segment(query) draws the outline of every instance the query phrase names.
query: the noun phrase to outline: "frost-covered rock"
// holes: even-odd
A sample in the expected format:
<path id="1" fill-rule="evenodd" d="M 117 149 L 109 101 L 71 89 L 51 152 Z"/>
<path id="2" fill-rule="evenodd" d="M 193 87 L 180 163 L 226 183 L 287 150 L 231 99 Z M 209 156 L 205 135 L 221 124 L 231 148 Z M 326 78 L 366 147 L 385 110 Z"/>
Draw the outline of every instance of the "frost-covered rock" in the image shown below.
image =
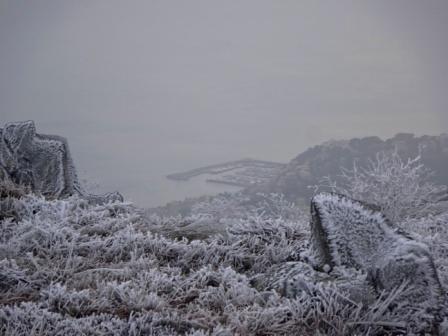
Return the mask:
<path id="1" fill-rule="evenodd" d="M 100 196 L 87 194 L 81 187 L 77 177 L 76 170 L 71 157 L 66 139 L 59 136 L 37 134 L 33 121 L 7 123 L 0 131 L 0 181 L 8 182 L 29 187 L 34 192 L 52 198 L 59 198 L 77 194 L 82 196 L 94 203 L 100 203 L 109 201 L 122 200 L 122 196 L 116 192 Z"/>
<path id="2" fill-rule="evenodd" d="M 410 241 L 404 242 L 397 241 L 391 248 L 390 252 L 385 253 L 382 257 L 378 259 L 374 267 L 372 280 L 378 291 L 390 291 L 399 286 L 404 282 L 408 283 L 406 290 L 406 296 L 411 304 L 421 304 L 430 310 L 434 312 L 438 310 L 443 302 L 444 293 L 432 258 L 427 249 L 424 245 Z"/>
<path id="3" fill-rule="evenodd" d="M 369 274 L 370 281 L 378 293 L 382 291 L 390 291 L 403 283 L 407 283 L 406 298 L 410 304 L 437 310 L 443 297 L 443 292 L 433 260 L 427 246 L 414 240 L 403 233 L 393 229 L 383 214 L 373 206 L 354 200 L 340 194 L 320 193 L 313 198 L 311 204 L 311 248 L 315 266 L 320 269 L 331 268 L 342 266 L 350 267 L 361 270 Z"/>

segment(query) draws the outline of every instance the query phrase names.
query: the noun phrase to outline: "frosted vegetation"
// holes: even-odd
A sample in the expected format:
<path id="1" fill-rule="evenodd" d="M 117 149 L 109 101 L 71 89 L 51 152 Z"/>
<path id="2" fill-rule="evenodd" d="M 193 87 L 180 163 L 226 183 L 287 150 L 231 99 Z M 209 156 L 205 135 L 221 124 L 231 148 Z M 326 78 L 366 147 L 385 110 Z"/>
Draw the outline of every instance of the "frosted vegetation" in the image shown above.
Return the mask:
<path id="1" fill-rule="evenodd" d="M 431 214 L 438 213 L 442 210 L 440 202 L 442 195 L 446 195 L 447 187 L 431 183 L 432 172 L 424 166 L 419 155 L 413 159 L 403 160 L 397 152 L 379 152 L 373 160 L 372 158 L 366 168 L 359 167 L 355 161 L 351 170 L 342 170 L 340 177 L 341 183 L 339 185 L 327 176 L 316 189 L 326 187 L 337 193 L 347 195 L 359 200 L 378 206 L 390 221 L 400 226 L 406 226 L 410 219 L 425 217 Z"/>
<path id="2" fill-rule="evenodd" d="M 410 302 L 407 281 L 380 292 L 371 291 L 365 284 L 369 276 L 363 269 L 334 265 L 333 269 L 314 270 L 310 245 L 310 211 L 303 211 L 287 201 L 280 195 L 256 195 L 255 200 L 246 194 L 222 195 L 194 205 L 189 216 L 165 217 L 149 215 L 128 203 L 115 201 L 104 204 L 93 204 L 77 196 L 61 200 L 47 200 L 10 183 L 0 186 L 0 334 L 5 335 L 320 335 L 369 335 L 410 334 L 425 331 L 433 334 L 445 327 L 446 298 L 440 293 L 441 306 L 435 312 L 423 303 Z M 442 202 L 435 202 L 442 189 L 427 182 L 426 172 L 417 160 L 404 163 L 395 155 L 378 156 L 369 169 L 346 172 L 347 184 L 333 187 L 350 197 L 376 204 L 382 209 L 393 225 L 406 230 L 415 240 L 428 246 L 442 286 L 448 282 L 448 211 Z"/>

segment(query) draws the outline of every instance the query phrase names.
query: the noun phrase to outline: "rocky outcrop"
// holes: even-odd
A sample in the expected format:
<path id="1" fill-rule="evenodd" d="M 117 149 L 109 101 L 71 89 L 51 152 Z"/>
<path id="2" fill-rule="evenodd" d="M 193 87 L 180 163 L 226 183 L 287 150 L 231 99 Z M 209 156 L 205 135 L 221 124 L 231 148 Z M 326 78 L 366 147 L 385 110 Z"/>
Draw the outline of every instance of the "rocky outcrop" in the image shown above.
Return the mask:
<path id="1" fill-rule="evenodd" d="M 104 195 L 90 195 L 83 190 L 78 180 L 75 167 L 70 154 L 68 144 L 65 138 L 58 136 L 37 134 L 33 121 L 7 123 L 0 131 L 0 181 L 6 183 L 11 182 L 15 184 L 27 187 L 32 191 L 48 198 L 61 198 L 73 195 L 79 195 L 94 203 L 102 203 L 117 200 L 122 200 L 122 196 L 118 193 L 112 193 Z"/>
<path id="2" fill-rule="evenodd" d="M 422 323 L 412 328 L 417 330 L 433 332 L 443 318 L 446 310 L 445 294 L 431 255 L 427 246 L 413 239 L 409 235 L 392 228 L 388 220 L 375 206 L 363 203 L 342 195 L 331 193 L 321 193 L 314 196 L 311 202 L 311 233 L 309 253 L 302 256 L 302 261 L 288 262 L 274 265 L 263 274 L 252 279 L 252 284 L 260 290 L 274 290 L 282 296 L 293 298 L 302 295 L 314 296 L 316 288 L 337 288 L 339 292 L 343 292 L 350 301 L 368 308 L 379 298 L 398 295 L 395 302 L 387 309 L 398 309 L 403 316 L 411 311 L 422 317 L 422 321 L 405 321 L 410 324 Z"/>
<path id="3" fill-rule="evenodd" d="M 313 197 L 311 204 L 311 249 L 315 268 L 328 271 L 337 266 L 343 266 L 358 269 L 368 275 L 369 282 L 378 294 L 384 291 L 390 291 L 404 283 L 407 283 L 406 298 L 410 305 L 422 306 L 435 310 L 442 305 L 443 290 L 431 255 L 427 246 L 414 240 L 403 232 L 393 229 L 382 213 L 373 206 L 351 199 L 342 195 L 327 193 L 321 193 Z"/>

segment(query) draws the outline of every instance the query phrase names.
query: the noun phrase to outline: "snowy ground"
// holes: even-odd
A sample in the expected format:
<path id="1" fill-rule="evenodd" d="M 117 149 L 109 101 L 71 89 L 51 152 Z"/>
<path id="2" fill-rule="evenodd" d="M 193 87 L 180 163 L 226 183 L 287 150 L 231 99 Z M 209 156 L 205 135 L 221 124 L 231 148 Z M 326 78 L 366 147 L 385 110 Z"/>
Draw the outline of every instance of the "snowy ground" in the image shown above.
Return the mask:
<path id="1" fill-rule="evenodd" d="M 353 270 L 335 269 L 333 274 L 322 274 L 322 279 L 304 277 L 304 287 L 293 298 L 283 296 L 271 286 L 274 278 L 283 274 L 285 265 L 306 265 L 309 234 L 308 216 L 277 196 L 271 196 L 265 203 L 244 207 L 243 199 L 220 199 L 197 205 L 189 218 L 173 218 L 148 217 L 128 203 L 114 203 L 94 206 L 79 198 L 51 201 L 30 195 L 9 198 L 9 217 L 0 220 L 0 335 L 234 335 L 350 335 L 410 333 L 420 328 L 425 319 L 421 312 L 399 310 L 402 287 L 381 296 L 368 305 L 351 300 L 343 288 L 332 285 L 332 280 L 345 276 L 362 277 Z M 448 283 L 448 245 L 447 212 L 434 217 L 418 219 L 408 223 L 421 240 L 430 244 L 442 283 Z M 421 321 L 416 324 L 408 321 Z"/>

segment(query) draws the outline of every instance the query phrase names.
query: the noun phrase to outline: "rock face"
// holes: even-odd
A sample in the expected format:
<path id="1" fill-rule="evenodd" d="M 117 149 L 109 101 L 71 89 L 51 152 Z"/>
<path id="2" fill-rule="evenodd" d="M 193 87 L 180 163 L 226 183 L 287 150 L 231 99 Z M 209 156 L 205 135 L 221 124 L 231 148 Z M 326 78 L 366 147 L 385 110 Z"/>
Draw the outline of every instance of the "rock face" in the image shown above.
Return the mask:
<path id="1" fill-rule="evenodd" d="M 262 185 L 258 185 L 252 188 L 254 192 L 275 193 L 283 193 L 290 201 L 295 201 L 300 198 L 308 201 L 313 196 L 313 190 L 307 187 L 317 185 L 323 177 L 329 176 L 337 182 L 342 169 L 352 169 L 355 159 L 359 167 L 364 167 L 380 152 L 387 152 L 396 150 L 403 160 L 420 155 L 423 164 L 434 172 L 433 182 L 437 184 L 448 185 L 448 175 L 446 167 L 448 166 L 448 133 L 437 136 L 426 136 L 416 137 L 412 134 L 398 134 L 394 137 L 386 140 L 375 137 L 356 138 L 350 140 L 330 141 L 308 149 L 289 162 L 287 166 L 276 176 L 267 183 Z"/>
<path id="2" fill-rule="evenodd" d="M 24 122 L 8 123 L 0 131 L 0 180 L 7 182 L 9 181 L 19 185 L 27 186 L 34 192 L 50 198 L 61 198 L 73 195 L 79 195 L 95 203 L 101 203 L 116 200 L 122 200 L 122 196 L 118 192 L 100 196 L 87 194 L 82 188 L 78 180 L 75 168 L 69 150 L 68 144 L 65 138 L 58 136 L 37 134 L 33 120 Z"/>
<path id="3" fill-rule="evenodd" d="M 369 308 L 379 297 L 398 295 L 393 305 L 388 304 L 388 309 L 395 310 L 406 319 L 406 313 L 415 312 L 414 316 L 421 316 L 422 321 L 406 320 L 409 325 L 417 324 L 413 329 L 434 333 L 446 313 L 445 302 L 445 294 L 432 258 L 427 246 L 392 228 L 387 219 L 375 206 L 369 205 L 338 194 L 328 193 L 320 193 L 313 197 L 311 204 L 311 232 L 309 260 L 282 263 L 272 266 L 263 274 L 252 278 L 252 285 L 261 290 L 274 290 L 282 296 L 292 298 L 302 295 L 313 295 L 313 291 L 318 287 L 336 288 L 345 294 L 353 302 L 360 303 Z"/>
<path id="4" fill-rule="evenodd" d="M 378 293 L 384 290 L 389 291 L 407 281 L 407 299 L 410 304 L 422 305 L 433 308 L 440 307 L 443 296 L 443 290 L 434 263 L 427 246 L 414 240 L 402 233 L 392 228 L 383 214 L 374 207 L 338 194 L 322 193 L 315 196 L 311 202 L 311 248 L 315 266 L 319 269 L 330 269 L 336 266 L 342 266 L 354 268 L 363 271 L 369 275 L 369 281 Z"/>

